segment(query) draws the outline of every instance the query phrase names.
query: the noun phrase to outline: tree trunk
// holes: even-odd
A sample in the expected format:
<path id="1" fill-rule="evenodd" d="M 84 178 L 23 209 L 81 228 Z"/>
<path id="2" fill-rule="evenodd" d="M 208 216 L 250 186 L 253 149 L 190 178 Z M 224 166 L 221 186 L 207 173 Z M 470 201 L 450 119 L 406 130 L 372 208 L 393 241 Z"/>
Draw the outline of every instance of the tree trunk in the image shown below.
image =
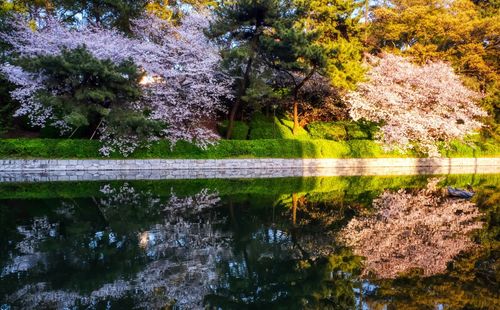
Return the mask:
<path id="1" fill-rule="evenodd" d="M 312 70 L 309 73 L 298 85 L 296 85 L 293 91 L 293 96 L 294 100 L 293 105 L 293 119 L 294 121 L 293 132 L 294 137 L 298 132 L 300 126 L 298 117 L 299 93 L 300 89 L 305 85 L 305 83 L 311 79 L 316 71 L 316 66 L 313 66 Z"/>
<path id="2" fill-rule="evenodd" d="M 293 108 L 293 119 L 294 123 L 293 128 L 293 134 L 294 136 L 298 134 L 299 126 L 298 109 L 298 100 L 296 99 L 294 99 Z"/>
<path id="3" fill-rule="evenodd" d="M 229 116 L 229 121 L 226 134 L 226 139 L 231 139 L 234 127 L 235 118 L 240 105 L 240 101 L 238 98 L 235 103 L 232 107 Z"/>
<path id="4" fill-rule="evenodd" d="M 242 98 L 246 93 L 247 88 L 250 86 L 250 75 L 253 62 L 253 53 L 248 60 L 243 78 L 239 87 L 239 95 L 238 95 L 234 105 L 232 107 L 229 116 L 229 121 L 227 130 L 226 135 L 226 139 L 231 139 L 234 127 L 234 122 L 238 111 L 242 102 Z"/>
<path id="5" fill-rule="evenodd" d="M 296 223 L 296 214 L 298 203 L 298 198 L 296 193 L 293 193 L 292 196 L 292 222 L 294 226 Z"/>

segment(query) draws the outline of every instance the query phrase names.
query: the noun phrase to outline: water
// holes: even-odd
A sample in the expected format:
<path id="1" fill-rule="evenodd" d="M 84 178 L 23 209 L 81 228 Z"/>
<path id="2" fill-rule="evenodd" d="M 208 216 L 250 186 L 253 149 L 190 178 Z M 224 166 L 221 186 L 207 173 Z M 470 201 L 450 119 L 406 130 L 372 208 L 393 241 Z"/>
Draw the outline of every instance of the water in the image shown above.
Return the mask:
<path id="1" fill-rule="evenodd" d="M 500 309 L 498 286 L 499 279 L 500 227 L 500 175 L 299 178 L 247 180 L 197 180 L 22 183 L 0 184 L 0 309 L 64 309 L 154 309 L 158 308 L 191 309 L 201 308 L 220 309 Z M 476 192 L 472 201 L 448 198 L 445 186 L 464 187 L 470 183 Z"/>

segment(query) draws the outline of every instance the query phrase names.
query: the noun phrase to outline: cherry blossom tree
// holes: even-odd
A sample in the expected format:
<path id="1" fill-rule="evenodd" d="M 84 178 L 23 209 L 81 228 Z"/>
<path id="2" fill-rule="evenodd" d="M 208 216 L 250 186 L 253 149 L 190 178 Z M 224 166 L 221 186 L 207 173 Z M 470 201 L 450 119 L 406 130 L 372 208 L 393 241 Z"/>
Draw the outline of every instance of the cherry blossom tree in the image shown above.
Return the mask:
<path id="1" fill-rule="evenodd" d="M 200 126 L 201 121 L 213 119 L 217 111 L 222 109 L 220 102 L 221 97 L 231 98 L 231 89 L 232 81 L 218 70 L 220 58 L 217 48 L 209 43 L 203 32 L 208 25 L 209 17 L 201 14 L 190 14 L 185 17 L 180 25 L 175 27 L 170 23 L 155 16 L 151 15 L 135 21 L 134 33 L 144 42 L 153 42 L 156 46 L 158 55 L 153 67 L 147 70 L 150 75 L 150 83 L 145 83 L 146 94 L 145 99 L 146 103 L 153 108 L 152 118 L 166 120 L 170 126 L 164 131 L 170 140 L 194 140 L 200 143 L 218 138 L 214 133 Z"/>
<path id="2" fill-rule="evenodd" d="M 482 126 L 479 119 L 487 114 L 475 104 L 480 95 L 466 88 L 454 72 L 451 66 L 443 62 L 436 62 L 421 66 L 415 65 L 403 57 L 384 53 L 380 58 L 369 56 L 368 61 L 372 67 L 367 76 L 367 81 L 359 85 L 357 90 L 348 94 L 346 98 L 351 117 L 355 120 L 363 119 L 382 123 L 381 138 L 390 148 L 399 148 L 404 150 L 414 148 L 420 149 L 432 156 L 439 156 L 436 141 L 449 141 L 456 138 L 461 138 Z"/>
<path id="3" fill-rule="evenodd" d="M 372 203 L 376 210 L 375 214 L 354 218 L 340 233 L 341 239 L 354 249 L 355 254 L 365 257 L 365 275 L 371 272 L 381 278 L 396 278 L 399 274 L 404 273 L 416 268 L 423 270 L 425 277 L 445 272 L 448 264 L 458 253 L 474 248 L 474 244 L 468 235 L 472 231 L 482 227 L 482 223 L 476 219 L 482 214 L 473 202 L 466 200 L 443 197 L 436 185 L 440 179 L 436 178 L 430 181 L 427 188 L 413 192 L 402 189 L 396 192 L 386 191 Z"/>
<path id="4" fill-rule="evenodd" d="M 48 19 L 43 27 L 34 31 L 21 19 L 12 20 L 12 31 L 0 34 L 0 38 L 12 46 L 14 54 L 26 59 L 50 55 L 60 55 L 63 50 L 72 50 L 83 46 L 98 60 L 110 60 L 116 64 L 131 60 L 143 71 L 145 77 L 142 81 L 143 97 L 136 102 L 130 102 L 128 108 L 133 111 L 149 110 L 148 119 L 164 122 L 168 125 L 159 135 L 171 141 L 173 146 L 177 140 L 188 140 L 203 147 L 218 137 L 201 124 L 213 117 L 216 112 L 222 109 L 221 99 L 230 95 L 231 80 L 220 73 L 217 69 L 220 58 L 217 48 L 208 41 L 203 32 L 208 25 L 209 16 L 194 12 L 184 17 L 180 23 L 175 25 L 151 15 L 147 15 L 134 21 L 134 38 L 127 37 L 116 30 L 102 28 L 90 25 L 80 28 L 69 28 L 54 19 Z M 21 106 L 15 116 L 27 116 L 33 125 L 43 127 L 49 125 L 56 126 L 63 130 L 68 130 L 68 124 L 56 117 L 51 107 L 43 106 L 37 98 L 37 92 L 46 88 L 44 72 L 31 73 L 13 64 L 5 63 L 0 66 L 0 70 L 10 81 L 19 87 L 12 92 L 12 97 L 20 102 Z M 127 155 L 142 143 L 135 134 L 123 136 L 105 121 L 100 129 L 101 139 L 106 143 L 100 152 L 108 156 L 112 151 L 119 150 Z M 155 140 L 159 137 L 149 137 L 147 143 Z"/>

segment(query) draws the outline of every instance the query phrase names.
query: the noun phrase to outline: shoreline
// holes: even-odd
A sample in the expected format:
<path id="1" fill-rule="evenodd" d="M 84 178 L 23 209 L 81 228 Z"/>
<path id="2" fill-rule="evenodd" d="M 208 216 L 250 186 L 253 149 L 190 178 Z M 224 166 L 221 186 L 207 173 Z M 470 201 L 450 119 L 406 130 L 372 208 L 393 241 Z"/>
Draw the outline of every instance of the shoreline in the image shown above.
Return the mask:
<path id="1" fill-rule="evenodd" d="M 348 176 L 430 175 L 467 174 L 500 174 L 500 158 L 401 158 L 343 159 L 230 159 L 208 160 L 166 160 L 162 159 L 150 160 L 33 160 L 0 160 L 0 183 L 27 182 L 74 181 L 129 180 L 193 179 L 234 179 L 295 177 Z"/>

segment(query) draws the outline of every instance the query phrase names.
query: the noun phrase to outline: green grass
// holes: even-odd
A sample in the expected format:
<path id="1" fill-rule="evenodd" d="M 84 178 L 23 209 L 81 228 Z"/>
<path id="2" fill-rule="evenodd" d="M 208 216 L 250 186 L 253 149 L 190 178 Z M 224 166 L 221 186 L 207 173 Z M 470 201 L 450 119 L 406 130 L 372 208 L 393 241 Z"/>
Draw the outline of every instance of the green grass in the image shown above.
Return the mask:
<path id="1" fill-rule="evenodd" d="M 271 118 L 268 118 L 261 114 L 255 114 L 250 124 L 250 132 L 249 136 L 250 140 L 275 139 L 309 140 L 311 138 L 308 132 L 303 128 L 299 128 L 298 134 L 294 136 L 292 131 L 293 127 L 293 121 L 288 120 L 275 117 Z"/>
<path id="2" fill-rule="evenodd" d="M 188 158 L 193 159 L 251 158 L 376 158 L 399 157 L 426 157 L 413 153 L 403 154 L 395 152 L 385 152 L 379 144 L 371 140 L 357 140 L 343 141 L 321 140 L 261 139 L 263 140 L 222 140 L 217 144 L 204 150 L 185 142 L 179 142 L 172 151 L 169 142 L 163 141 L 155 144 L 148 149 L 140 149 L 128 158 L 141 159 L 155 158 L 176 159 Z M 0 158 L 32 158 L 63 159 L 102 158 L 98 152 L 100 145 L 99 141 L 60 139 L 1 139 L 0 144 Z M 452 148 L 443 151 L 443 156 L 450 157 L 500 157 L 500 150 L 498 145 L 493 143 L 485 143 L 473 146 L 454 143 Z M 124 158 L 119 154 L 113 154 L 110 158 Z"/>
<path id="3" fill-rule="evenodd" d="M 458 141 L 454 141 L 450 142 L 447 146 L 443 145 L 438 146 L 443 157 L 466 157 L 468 158 L 483 157 L 495 155 L 500 158 L 500 143 L 493 140 L 483 140 L 478 136 L 474 136 L 472 137 L 468 137 L 464 142 Z"/>

